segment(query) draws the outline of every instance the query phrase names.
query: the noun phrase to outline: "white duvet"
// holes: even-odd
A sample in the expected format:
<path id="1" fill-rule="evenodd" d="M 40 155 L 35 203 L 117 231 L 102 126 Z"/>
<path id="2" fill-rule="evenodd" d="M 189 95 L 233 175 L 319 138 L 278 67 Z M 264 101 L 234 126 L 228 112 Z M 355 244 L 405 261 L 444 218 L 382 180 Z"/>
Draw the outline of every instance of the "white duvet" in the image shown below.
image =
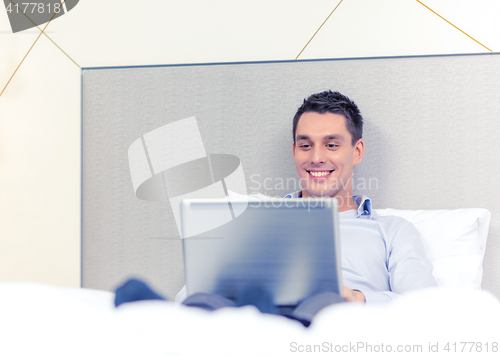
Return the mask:
<path id="1" fill-rule="evenodd" d="M 64 288 L 33 284 L 3 283 L 0 287 L 0 355 L 237 355 L 386 354 L 496 354 L 500 355 L 500 302 L 488 292 L 441 289 L 431 289 L 404 296 L 392 304 L 378 305 L 346 304 L 331 306 L 322 310 L 308 329 L 299 323 L 279 316 L 261 314 L 254 307 L 228 308 L 212 312 L 176 305 L 172 302 L 152 301 L 128 303 L 116 308 L 113 304 L 114 295 L 108 292 L 80 289 Z"/>

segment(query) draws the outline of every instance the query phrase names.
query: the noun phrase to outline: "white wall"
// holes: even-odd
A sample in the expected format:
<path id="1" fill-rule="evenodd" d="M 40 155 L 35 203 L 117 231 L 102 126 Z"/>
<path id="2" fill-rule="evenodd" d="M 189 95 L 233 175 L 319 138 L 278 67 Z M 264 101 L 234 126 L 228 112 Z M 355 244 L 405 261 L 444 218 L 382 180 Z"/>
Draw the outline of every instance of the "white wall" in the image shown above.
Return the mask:
<path id="1" fill-rule="evenodd" d="M 80 69 L 43 35 L 26 59 L 0 99 L 0 281 L 27 281 L 77 287 L 80 283 L 80 84 Z M 145 1 L 132 0 L 112 1 L 82 0 L 72 11 L 51 23 L 47 29 L 48 35 L 82 67 L 157 64 L 294 59 L 315 31 L 337 4 L 339 0 L 258 0 L 243 2 L 225 0 Z M 302 54 L 300 59 L 486 52 L 487 50 L 442 20 L 414 0 L 345 0 Z M 500 2 L 496 0 L 422 0 L 425 4 L 494 51 L 500 51 Z M 14 71 L 39 34 L 39 30 L 31 29 L 12 35 L 6 12 L 0 9 L 0 91 L 5 86 Z"/>

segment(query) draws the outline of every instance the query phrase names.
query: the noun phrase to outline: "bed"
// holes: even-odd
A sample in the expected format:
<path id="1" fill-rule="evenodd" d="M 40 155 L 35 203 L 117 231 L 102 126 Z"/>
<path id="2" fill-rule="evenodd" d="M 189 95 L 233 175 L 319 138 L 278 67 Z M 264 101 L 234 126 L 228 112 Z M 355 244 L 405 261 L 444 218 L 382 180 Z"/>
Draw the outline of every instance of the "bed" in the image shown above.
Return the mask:
<path id="1" fill-rule="evenodd" d="M 434 274 L 440 286 L 403 295 L 393 303 L 372 304 L 348 303 L 334 305 L 321 310 L 308 329 L 296 321 L 284 317 L 260 313 L 255 307 L 225 308 L 213 312 L 187 307 L 172 301 L 151 300 L 126 303 L 115 308 L 113 292 L 85 288 L 79 289 L 22 283 L 0 283 L 0 332 L 2 336 L 0 355 L 48 354 L 53 355 L 135 355 L 139 354 L 176 356 L 187 355 L 278 355 L 321 353 L 357 353 L 366 354 L 389 352 L 397 354 L 420 353 L 499 353 L 498 329 L 492 326 L 491 321 L 500 318 L 500 301 L 491 293 L 481 290 L 482 262 L 491 215 L 487 209 L 429 210 L 425 211 L 378 209 L 377 214 L 400 216 L 412 221 L 420 233 L 434 267 Z"/>

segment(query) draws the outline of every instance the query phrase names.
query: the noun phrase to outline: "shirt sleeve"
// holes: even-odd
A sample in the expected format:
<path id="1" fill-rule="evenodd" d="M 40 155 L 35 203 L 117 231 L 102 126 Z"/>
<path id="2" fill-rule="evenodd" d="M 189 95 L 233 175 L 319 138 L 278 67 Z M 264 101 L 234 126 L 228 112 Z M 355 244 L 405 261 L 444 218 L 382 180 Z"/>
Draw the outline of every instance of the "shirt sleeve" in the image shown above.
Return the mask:
<path id="1" fill-rule="evenodd" d="M 394 221 L 390 225 L 391 230 L 394 235 L 390 243 L 387 267 L 389 275 L 389 282 L 391 291 L 374 292 L 370 291 L 363 292 L 367 303 L 379 303 L 393 301 L 403 294 L 408 292 L 426 288 L 437 287 L 437 283 L 432 273 L 433 268 L 431 262 L 426 256 L 419 232 L 411 223 L 403 219 L 394 217 Z"/>
<path id="2" fill-rule="evenodd" d="M 408 222 L 404 229 L 394 238 L 389 257 L 388 272 L 389 270 L 391 290 L 397 293 L 403 293 L 415 290 L 438 286 L 432 274 L 433 267 L 430 261 L 426 256 L 423 244 L 419 233 L 414 226 L 414 225 Z"/>
<path id="3" fill-rule="evenodd" d="M 365 292 L 361 291 L 364 295 L 365 297 L 366 303 L 370 304 L 377 303 L 384 303 L 396 300 L 399 296 L 398 294 L 393 292 L 387 291 L 380 292 L 366 291 Z"/>

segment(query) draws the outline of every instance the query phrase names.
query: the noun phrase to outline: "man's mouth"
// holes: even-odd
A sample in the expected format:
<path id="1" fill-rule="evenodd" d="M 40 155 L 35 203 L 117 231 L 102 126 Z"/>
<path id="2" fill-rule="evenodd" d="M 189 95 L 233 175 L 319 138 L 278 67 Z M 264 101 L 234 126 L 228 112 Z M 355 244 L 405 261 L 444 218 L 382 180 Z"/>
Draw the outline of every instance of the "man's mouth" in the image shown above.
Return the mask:
<path id="1" fill-rule="evenodd" d="M 323 178 L 327 176 L 334 171 L 332 170 L 324 170 L 320 171 L 306 171 L 314 178 Z"/>

